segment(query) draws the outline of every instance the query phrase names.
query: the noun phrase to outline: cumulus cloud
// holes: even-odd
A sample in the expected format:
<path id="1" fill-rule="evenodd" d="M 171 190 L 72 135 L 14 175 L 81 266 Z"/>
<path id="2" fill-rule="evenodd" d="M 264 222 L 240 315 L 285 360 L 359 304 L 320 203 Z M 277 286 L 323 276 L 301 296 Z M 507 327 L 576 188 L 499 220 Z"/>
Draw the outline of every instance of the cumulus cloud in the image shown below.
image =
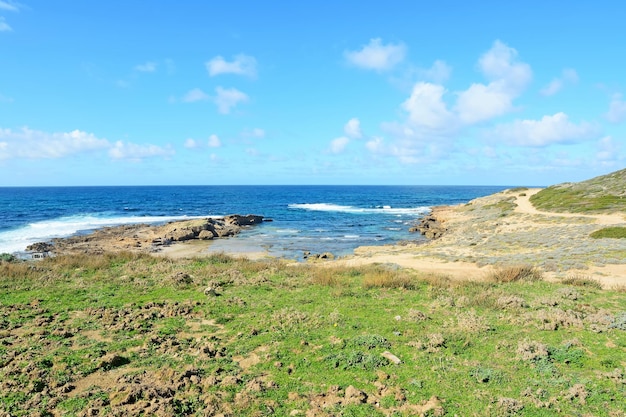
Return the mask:
<path id="1" fill-rule="evenodd" d="M 211 148 L 217 148 L 222 146 L 221 141 L 217 135 L 213 134 L 209 136 L 209 137 L 206 143 L 202 141 L 196 140 L 192 138 L 187 138 L 184 144 L 185 148 L 192 149 L 198 149 L 207 146 Z"/>
<path id="2" fill-rule="evenodd" d="M 626 101 L 623 100 L 621 94 L 613 94 L 609 107 L 609 111 L 605 115 L 608 121 L 612 123 L 620 123 L 626 120 Z"/>
<path id="3" fill-rule="evenodd" d="M 199 142 L 191 138 L 187 138 L 184 144 L 184 147 L 190 149 L 194 149 L 200 147 L 201 145 Z"/>
<path id="4" fill-rule="evenodd" d="M 227 61 L 221 56 L 217 56 L 205 63 L 206 68 L 210 76 L 216 76 L 222 74 L 233 74 L 251 77 L 255 77 L 257 73 L 256 66 L 257 68 L 257 62 L 255 58 L 251 56 L 243 54 L 239 54 L 234 57 L 233 61 Z"/>
<path id="5" fill-rule="evenodd" d="M 153 156 L 168 156 L 174 154 L 173 150 L 153 145 L 141 145 L 119 141 L 113 144 L 106 139 L 98 137 L 91 133 L 78 130 L 74 130 L 70 132 L 56 132 L 52 133 L 34 130 L 24 126 L 20 130 L 4 129 L 0 128 L 0 159 L 56 159 L 89 153 L 104 152 L 108 151 L 109 156 L 114 159 L 140 159 Z"/>
<path id="6" fill-rule="evenodd" d="M 384 152 L 385 146 L 384 139 L 380 137 L 373 137 L 373 138 L 369 140 L 366 144 L 366 148 L 372 153 L 376 154 L 380 154 Z"/>
<path id="7" fill-rule="evenodd" d="M 112 159 L 138 161 L 146 158 L 158 156 L 168 157 L 173 155 L 175 152 L 168 147 L 163 147 L 151 144 L 138 144 L 120 141 L 118 141 L 109 149 L 108 154 Z"/>
<path id="8" fill-rule="evenodd" d="M 497 140 L 501 140 L 508 144 L 518 146 L 539 147 L 543 147 L 555 144 L 561 144 L 574 143 L 584 139 L 592 138 L 597 133 L 597 129 L 588 123 L 583 122 L 579 124 L 572 123 L 565 113 L 560 112 L 550 116 L 545 116 L 540 120 L 518 120 L 508 124 L 502 124 L 495 127 L 488 135 Z"/>
<path id="9" fill-rule="evenodd" d="M 214 148 L 221 147 L 221 142 L 218 136 L 214 134 L 211 134 L 208 140 L 208 146 Z"/>
<path id="10" fill-rule="evenodd" d="M 335 154 L 337 154 L 343 152 L 350 141 L 350 139 L 342 136 L 335 139 L 331 141 L 330 147 L 330 151 Z"/>
<path id="11" fill-rule="evenodd" d="M 421 82 L 414 86 L 410 97 L 402 104 L 402 108 L 408 113 L 408 120 L 411 125 L 431 129 L 441 129 L 448 126 L 451 123 L 453 116 L 448 110 L 444 101 L 443 96 L 446 91 L 444 86 Z"/>
<path id="12" fill-rule="evenodd" d="M 110 143 L 105 139 L 98 138 L 93 134 L 78 130 L 66 132 L 49 133 L 30 129 L 26 126 L 18 130 L 6 129 L 0 129 L 0 141 L 4 144 L 0 150 L 0 159 L 12 159 L 16 158 L 35 159 L 49 159 L 60 158 L 77 154 L 105 149 L 110 147 Z"/>
<path id="13" fill-rule="evenodd" d="M 217 95 L 214 100 L 218 108 L 219 113 L 224 114 L 229 114 L 234 107 L 240 103 L 244 103 L 249 101 L 249 97 L 244 93 L 234 88 L 227 89 L 217 86 L 216 91 Z"/>
<path id="14" fill-rule="evenodd" d="M 344 132 L 349 138 L 354 139 L 359 139 L 363 136 L 360 125 L 360 122 L 358 118 L 353 118 L 348 121 L 344 127 Z"/>
<path id="15" fill-rule="evenodd" d="M 135 70 L 141 72 L 155 72 L 157 68 L 157 63 L 153 62 L 146 62 L 146 63 L 138 65 L 134 67 Z"/>
<path id="16" fill-rule="evenodd" d="M 452 67 L 446 64 L 445 61 L 440 60 L 436 60 L 431 67 L 431 68 L 419 70 L 419 74 L 424 78 L 438 84 L 442 83 L 448 80 L 452 72 Z"/>
<path id="17" fill-rule="evenodd" d="M 576 84 L 579 79 L 577 72 L 573 69 L 568 68 L 563 70 L 561 77 L 555 78 L 547 85 L 541 90 L 540 89 L 540 94 L 547 96 L 551 96 L 557 93 L 562 90 L 566 84 Z"/>
<path id="18" fill-rule="evenodd" d="M 210 99 L 210 96 L 200 89 L 199 88 L 195 88 L 186 93 L 182 98 L 182 101 L 188 103 L 200 101 L 205 101 Z"/>
<path id="19" fill-rule="evenodd" d="M 488 84 L 473 83 L 467 90 L 459 92 L 455 108 L 460 120 L 466 124 L 471 124 L 487 120 L 511 111 L 513 100 L 519 96 L 530 82 L 532 77 L 532 72 L 529 65 L 517 60 L 517 51 L 500 41 L 496 41 L 490 50 L 481 57 L 478 64 L 480 70 L 490 83 Z"/>
<path id="20" fill-rule="evenodd" d="M 401 43 L 396 44 L 390 43 L 384 45 L 380 38 L 371 39 L 369 43 L 359 50 L 355 51 L 348 51 L 344 52 L 345 59 L 351 64 L 361 68 L 379 71 L 389 70 L 404 60 L 406 53 L 406 46 Z"/>

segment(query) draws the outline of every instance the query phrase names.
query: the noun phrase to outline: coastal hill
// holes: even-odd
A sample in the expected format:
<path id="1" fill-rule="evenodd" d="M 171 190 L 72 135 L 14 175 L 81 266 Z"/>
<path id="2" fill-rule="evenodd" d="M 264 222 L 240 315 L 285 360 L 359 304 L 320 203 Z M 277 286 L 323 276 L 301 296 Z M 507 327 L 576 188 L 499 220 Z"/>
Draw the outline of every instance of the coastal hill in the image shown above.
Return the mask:
<path id="1" fill-rule="evenodd" d="M 444 274 L 456 279 L 480 279 L 497 268 L 515 265 L 527 265 L 543 269 L 547 278 L 557 281 L 574 277 L 583 277 L 597 281 L 605 286 L 626 285 L 626 239 L 620 239 L 626 227 L 626 202 L 623 198 L 626 188 L 626 169 L 611 174 L 574 184 L 564 184 L 543 189 L 516 188 L 473 200 L 466 204 L 450 207 L 436 207 L 431 216 L 439 220 L 446 230 L 442 237 L 423 244 L 414 244 L 380 247 L 360 247 L 355 252 L 356 256 L 344 262 L 350 265 L 369 263 L 391 263 L 418 270 Z"/>
<path id="2" fill-rule="evenodd" d="M 541 210 L 561 212 L 601 213 L 608 212 L 626 212 L 626 168 L 625 169 L 577 183 L 567 183 L 551 186 L 534 195 L 531 200 L 534 206 Z"/>

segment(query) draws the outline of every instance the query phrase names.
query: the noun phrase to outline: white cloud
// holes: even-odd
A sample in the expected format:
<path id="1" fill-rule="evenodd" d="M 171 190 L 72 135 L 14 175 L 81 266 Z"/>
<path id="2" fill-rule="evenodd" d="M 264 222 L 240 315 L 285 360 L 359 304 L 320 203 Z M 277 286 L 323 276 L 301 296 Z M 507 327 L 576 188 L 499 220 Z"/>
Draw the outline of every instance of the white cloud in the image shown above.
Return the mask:
<path id="1" fill-rule="evenodd" d="M 19 7 L 15 4 L 12 2 L 4 1 L 0 0 L 0 10 L 4 10 L 8 11 L 17 12 L 19 11 Z"/>
<path id="2" fill-rule="evenodd" d="M 598 151 L 596 154 L 596 160 L 605 163 L 610 163 L 620 159 L 619 157 L 622 148 L 621 144 L 615 142 L 611 136 L 606 136 L 599 140 L 597 145 Z"/>
<path id="3" fill-rule="evenodd" d="M 229 114 L 234 107 L 240 103 L 244 103 L 249 101 L 249 97 L 244 93 L 234 88 L 226 89 L 219 86 L 216 89 L 217 96 L 215 98 L 215 102 L 218 108 L 219 113 L 224 114 Z"/>
<path id="4" fill-rule="evenodd" d="M 568 116 L 564 113 L 560 112 L 550 116 L 545 116 L 540 120 L 518 120 L 512 123 L 497 125 L 488 135 L 488 136 L 515 146 L 544 147 L 554 144 L 563 144 L 572 143 L 589 138 L 597 134 L 597 129 L 591 125 L 584 122 L 577 124 L 570 122 Z"/>
<path id="5" fill-rule="evenodd" d="M 12 28 L 6 23 L 4 18 L 0 16 L 0 32 L 7 32 L 12 31 Z"/>
<path id="6" fill-rule="evenodd" d="M 11 97 L 10 97 L 0 94 L 0 103 L 11 103 L 15 100 Z"/>
<path id="7" fill-rule="evenodd" d="M 105 139 L 101 139 L 92 134 L 78 130 L 67 132 L 61 132 L 51 133 L 29 129 L 27 126 L 19 130 L 0 129 L 0 140 L 4 144 L 0 149 L 0 159 L 11 159 L 15 158 L 36 159 L 50 159 L 61 158 L 67 156 L 109 148 L 111 144 Z"/>
<path id="8" fill-rule="evenodd" d="M 232 62 L 228 62 L 221 56 L 217 56 L 213 58 L 205 64 L 207 70 L 210 76 L 214 76 L 222 74 L 233 74 L 254 77 L 256 76 L 256 70 L 257 62 L 254 57 L 243 54 L 237 54 Z"/>
<path id="9" fill-rule="evenodd" d="M 512 101 L 513 97 L 509 94 L 492 85 L 476 84 L 472 84 L 468 89 L 460 93 L 458 97 L 455 110 L 458 112 L 459 119 L 466 124 L 473 124 L 478 122 L 485 121 L 509 112 L 512 108 Z"/>
<path id="10" fill-rule="evenodd" d="M 561 79 L 555 78 L 545 87 L 541 90 L 540 89 L 540 94 L 546 96 L 551 96 L 555 94 L 560 91 L 563 87 L 563 82 Z"/>
<path id="11" fill-rule="evenodd" d="M 396 44 L 390 43 L 384 46 L 380 38 L 370 39 L 370 43 L 357 51 L 348 51 L 344 52 L 344 56 L 349 63 L 361 68 L 379 71 L 389 70 L 404 60 L 406 53 L 406 48 L 404 44 Z"/>
<path id="12" fill-rule="evenodd" d="M 487 120 L 504 114 L 512 110 L 512 101 L 519 96 L 529 83 L 532 77 L 532 72 L 528 64 L 517 61 L 517 51 L 501 42 L 496 40 L 490 50 L 485 53 L 479 60 L 478 66 L 482 73 L 491 82 L 487 84 L 473 84 L 466 90 L 458 93 L 458 97 L 455 109 L 461 121 L 467 124 L 471 124 Z"/>
<path id="13" fill-rule="evenodd" d="M 168 157 L 173 155 L 174 151 L 168 147 L 165 148 L 157 145 L 150 144 L 142 145 L 144 144 L 126 143 L 122 141 L 117 141 L 109 150 L 109 156 L 114 159 L 122 159 L 136 161 L 151 157 L 159 156 Z"/>
<path id="14" fill-rule="evenodd" d="M 626 120 L 626 101 L 623 100 L 621 94 L 614 94 L 612 98 L 609 106 L 609 110 L 605 116 L 609 122 L 616 123 L 622 122 Z"/>
<path id="15" fill-rule="evenodd" d="M 205 101 L 210 99 L 210 96 L 198 88 L 195 88 L 186 93 L 182 98 L 182 101 L 188 103 L 200 101 Z"/>
<path id="16" fill-rule="evenodd" d="M 184 144 L 184 147 L 190 149 L 194 149 L 200 147 L 200 143 L 197 141 L 191 138 L 187 138 Z"/>
<path id="17" fill-rule="evenodd" d="M 445 61 L 440 60 L 436 60 L 433 64 L 431 68 L 419 70 L 420 75 L 425 78 L 429 80 L 439 84 L 444 82 L 448 80 L 452 72 L 452 67 L 446 64 Z"/>
<path id="18" fill-rule="evenodd" d="M 260 139 L 264 138 L 266 134 L 264 130 L 260 128 L 255 128 L 251 129 L 244 129 L 241 133 L 241 137 L 247 139 Z"/>
<path id="19" fill-rule="evenodd" d="M 196 149 L 203 148 L 207 146 L 213 148 L 217 148 L 223 146 L 218 136 L 212 133 L 205 144 L 203 141 L 196 140 L 192 138 L 187 138 L 184 144 L 185 148 L 192 149 Z"/>
<path id="20" fill-rule="evenodd" d="M 362 133 L 360 125 L 360 122 L 358 118 L 353 118 L 348 121 L 344 127 L 344 133 L 349 137 L 347 138 L 355 139 L 359 139 L 362 137 Z"/>
<path id="21" fill-rule="evenodd" d="M 371 152 L 375 154 L 379 154 L 383 153 L 385 148 L 384 139 L 380 137 L 374 137 L 365 144 L 366 148 Z"/>
<path id="22" fill-rule="evenodd" d="M 577 72 L 573 69 L 568 68 L 563 70 L 561 77 L 553 79 L 547 86 L 540 90 L 540 94 L 547 96 L 551 96 L 555 94 L 561 90 L 567 83 L 574 84 L 578 82 L 579 78 Z"/>
<path id="23" fill-rule="evenodd" d="M 208 146 L 214 148 L 221 147 L 221 142 L 218 136 L 214 134 L 211 134 L 208 140 Z"/>
<path id="24" fill-rule="evenodd" d="M 343 152 L 350 140 L 349 138 L 345 137 L 339 137 L 331 141 L 330 147 L 330 151 L 335 154 L 337 154 Z"/>
<path id="25" fill-rule="evenodd" d="M 450 126 L 453 116 L 448 110 L 443 100 L 443 96 L 446 91 L 443 86 L 423 82 L 419 82 L 414 87 L 410 97 L 402 104 L 402 108 L 408 112 L 409 125 L 430 129 L 442 129 Z"/>
<path id="26" fill-rule="evenodd" d="M 157 68 L 157 63 L 153 62 L 146 62 L 146 63 L 138 65 L 134 67 L 135 70 L 141 72 L 155 72 Z"/>

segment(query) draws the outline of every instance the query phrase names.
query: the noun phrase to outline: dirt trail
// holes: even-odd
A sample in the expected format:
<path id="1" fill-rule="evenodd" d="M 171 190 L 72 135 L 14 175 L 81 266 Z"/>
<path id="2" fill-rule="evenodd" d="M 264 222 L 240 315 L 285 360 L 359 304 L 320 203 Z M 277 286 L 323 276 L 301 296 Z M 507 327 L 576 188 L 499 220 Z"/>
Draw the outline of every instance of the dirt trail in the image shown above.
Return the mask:
<path id="1" fill-rule="evenodd" d="M 534 189 L 530 189 L 521 194 L 516 197 L 516 202 L 517 206 L 514 211 L 517 213 L 539 215 L 551 217 L 583 218 L 594 219 L 596 224 L 605 225 L 613 225 L 626 223 L 626 218 L 620 214 L 599 214 L 593 215 L 573 213 L 562 213 L 541 211 L 535 208 L 529 200 L 531 196 L 537 194 L 542 188 L 536 188 Z"/>

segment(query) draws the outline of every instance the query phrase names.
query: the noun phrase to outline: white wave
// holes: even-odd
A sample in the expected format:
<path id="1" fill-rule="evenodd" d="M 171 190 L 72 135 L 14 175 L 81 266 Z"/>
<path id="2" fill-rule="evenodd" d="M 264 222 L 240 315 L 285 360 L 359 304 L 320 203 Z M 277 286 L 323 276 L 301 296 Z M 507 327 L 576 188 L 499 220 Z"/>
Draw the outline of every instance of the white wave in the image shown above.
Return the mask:
<path id="1" fill-rule="evenodd" d="M 420 215 L 424 214 L 430 210 L 430 207 L 400 208 L 394 208 L 390 206 L 385 206 L 377 208 L 362 208 L 351 206 L 340 205 L 328 203 L 313 203 L 309 204 L 292 204 L 288 205 L 289 208 L 313 211 L 338 212 L 349 213 L 380 214 L 411 215 Z"/>
<path id="2" fill-rule="evenodd" d="M 296 229 L 276 229 L 276 233 L 287 234 L 296 234 L 301 232 L 300 230 Z"/>
<path id="3" fill-rule="evenodd" d="M 347 239 L 357 239 L 361 237 L 358 235 L 351 235 L 350 234 L 342 236 Z"/>
<path id="4" fill-rule="evenodd" d="M 16 229 L 0 233 L 0 253 L 12 253 L 24 251 L 27 246 L 36 242 L 47 241 L 53 238 L 66 237 L 70 236 L 82 231 L 87 231 L 109 226 L 115 226 L 129 224 L 150 223 L 148 224 L 162 223 L 170 221 L 197 218 L 205 218 L 208 216 L 137 216 L 115 217 L 100 217 L 96 215 L 75 215 L 32 223 Z"/>

